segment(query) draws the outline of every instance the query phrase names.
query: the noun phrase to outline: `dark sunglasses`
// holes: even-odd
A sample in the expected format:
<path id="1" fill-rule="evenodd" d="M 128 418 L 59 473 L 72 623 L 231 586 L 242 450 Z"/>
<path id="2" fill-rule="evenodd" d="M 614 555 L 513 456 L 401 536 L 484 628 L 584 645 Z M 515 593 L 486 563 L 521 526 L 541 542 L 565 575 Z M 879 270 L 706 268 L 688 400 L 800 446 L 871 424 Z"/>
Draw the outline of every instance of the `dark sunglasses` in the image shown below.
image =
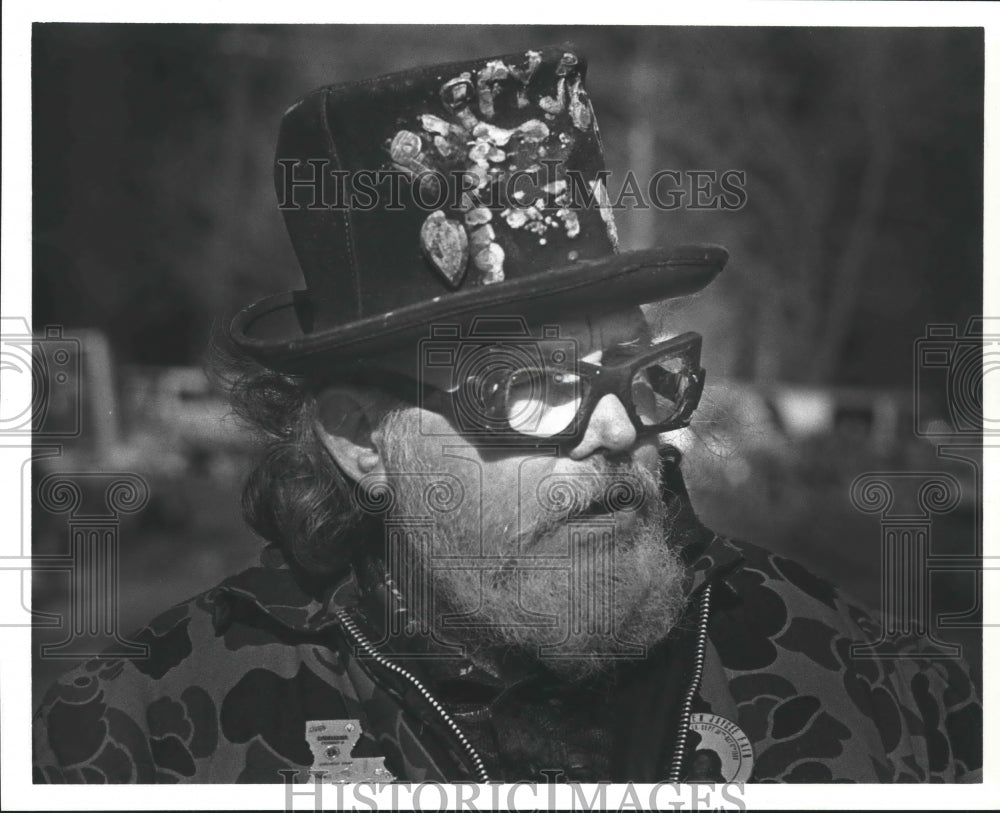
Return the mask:
<path id="1" fill-rule="evenodd" d="M 455 429 L 467 437 L 492 443 L 499 440 L 576 445 L 583 437 L 594 408 L 607 393 L 618 397 L 638 435 L 656 434 L 686 427 L 700 400 L 706 374 L 700 363 L 702 336 L 689 332 L 636 352 L 618 348 L 604 353 L 606 359 L 628 353 L 627 357 L 616 363 L 593 364 L 582 360 L 559 364 L 513 365 L 495 362 L 488 347 L 477 349 L 482 354 L 475 364 L 466 365 L 462 375 L 447 388 L 413 380 L 407 375 L 373 368 L 352 377 L 356 382 L 371 384 L 448 418 Z"/>

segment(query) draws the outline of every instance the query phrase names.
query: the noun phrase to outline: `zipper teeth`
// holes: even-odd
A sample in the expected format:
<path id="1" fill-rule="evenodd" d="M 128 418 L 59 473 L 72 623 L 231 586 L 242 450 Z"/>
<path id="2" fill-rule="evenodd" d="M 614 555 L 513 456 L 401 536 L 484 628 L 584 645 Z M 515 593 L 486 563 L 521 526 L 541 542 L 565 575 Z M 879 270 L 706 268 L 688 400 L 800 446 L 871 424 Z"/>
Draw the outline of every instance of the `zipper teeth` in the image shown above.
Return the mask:
<path id="1" fill-rule="evenodd" d="M 389 660 L 379 653 L 353 620 L 344 611 L 335 613 L 345 628 L 366 653 L 370 657 L 385 668 L 403 677 L 416 687 L 421 694 L 434 709 L 459 741 L 473 764 L 480 783 L 486 783 L 490 781 L 482 758 L 461 729 L 451 716 L 423 684 L 410 672 Z"/>
<path id="2" fill-rule="evenodd" d="M 379 653 L 351 618 L 342 611 L 336 613 L 343 626 L 368 655 L 383 667 L 405 678 L 414 686 L 434 709 L 460 742 L 474 766 L 480 782 L 485 783 L 490 781 L 482 758 L 455 721 L 424 685 L 412 673 L 389 660 Z M 707 647 L 707 633 L 712 585 L 707 585 L 702 596 L 696 651 L 692 679 L 683 702 L 678 735 L 667 782 L 679 783 L 694 698 L 702 678 Z"/>
<path id="3" fill-rule="evenodd" d="M 701 681 L 707 649 L 707 631 L 709 616 L 711 589 L 711 585 L 706 585 L 702 598 L 698 631 L 698 638 L 692 679 L 683 702 L 678 735 L 670 770 L 667 781 L 671 783 L 679 783 L 690 723 L 693 701 Z"/>

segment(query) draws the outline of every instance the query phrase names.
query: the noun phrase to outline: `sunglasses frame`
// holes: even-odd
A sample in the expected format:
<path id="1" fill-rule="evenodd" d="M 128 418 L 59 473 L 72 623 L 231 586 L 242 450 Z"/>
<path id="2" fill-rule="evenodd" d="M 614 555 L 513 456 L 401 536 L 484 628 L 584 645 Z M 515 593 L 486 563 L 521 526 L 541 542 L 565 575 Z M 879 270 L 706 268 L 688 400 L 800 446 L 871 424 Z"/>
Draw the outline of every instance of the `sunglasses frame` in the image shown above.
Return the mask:
<path id="1" fill-rule="evenodd" d="M 606 365 L 577 361 L 566 371 L 579 375 L 585 391 L 573 419 L 565 429 L 552 435 L 541 436 L 525 433 L 511 426 L 508 419 L 488 419 L 485 414 L 480 416 L 482 423 L 470 428 L 468 409 L 460 407 L 459 402 L 472 403 L 477 381 L 473 373 L 455 386 L 445 389 L 426 381 L 417 381 L 404 373 L 375 368 L 358 371 L 349 378 L 356 383 L 372 385 L 405 401 L 441 414 L 449 420 L 455 430 L 472 442 L 485 445 L 552 446 L 571 448 L 582 440 L 596 406 L 606 394 L 615 395 L 622 404 L 639 437 L 685 428 L 700 400 L 705 380 L 705 370 L 700 365 L 702 335 L 688 332 L 654 345 L 623 362 Z M 675 356 L 683 361 L 684 369 L 674 375 L 687 378 L 687 385 L 675 411 L 667 420 L 651 425 L 643 424 L 632 398 L 632 379 L 636 371 L 656 360 Z M 526 371 L 546 376 L 550 372 L 544 368 L 522 368 Z"/>
<path id="2" fill-rule="evenodd" d="M 508 425 L 504 433 L 514 433 L 520 438 L 543 443 L 556 443 L 571 447 L 577 445 L 585 434 L 594 410 L 604 396 L 610 394 L 616 396 L 623 406 L 638 436 L 663 433 L 688 426 L 692 415 L 698 404 L 704 387 L 705 371 L 700 365 L 702 336 L 694 332 L 689 332 L 655 345 L 635 356 L 618 363 L 608 365 L 577 361 L 572 372 L 580 376 L 585 390 L 573 419 L 565 429 L 552 435 L 542 436 L 524 433 Z M 643 424 L 633 400 L 632 380 L 636 371 L 659 359 L 671 357 L 680 358 L 684 364 L 684 370 L 673 375 L 687 378 L 687 384 L 675 410 L 666 420 L 653 424 Z"/>

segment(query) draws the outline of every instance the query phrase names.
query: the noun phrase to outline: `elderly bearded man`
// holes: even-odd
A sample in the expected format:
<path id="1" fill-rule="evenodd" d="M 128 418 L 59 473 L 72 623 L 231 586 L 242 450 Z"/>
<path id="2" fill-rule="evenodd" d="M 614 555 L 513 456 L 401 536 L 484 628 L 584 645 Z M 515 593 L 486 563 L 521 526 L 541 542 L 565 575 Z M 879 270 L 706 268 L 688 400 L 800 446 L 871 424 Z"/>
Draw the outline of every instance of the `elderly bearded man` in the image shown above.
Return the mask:
<path id="1" fill-rule="evenodd" d="M 285 113 L 276 158 L 277 192 L 308 289 L 267 298 L 238 315 L 230 331 L 240 355 L 229 370 L 234 406 L 272 440 L 244 495 L 250 523 L 270 543 L 260 565 L 165 613 L 137 637 L 151 647 L 149 659 L 93 661 L 56 683 L 36 715 L 36 776 L 39 781 L 273 782 L 314 767 L 332 780 L 773 781 L 976 781 L 981 763 L 981 709 L 967 673 L 953 661 L 921 657 L 900 641 L 900 660 L 854 659 L 851 645 L 879 638 L 879 628 L 835 589 L 789 560 L 719 537 L 697 522 L 668 433 L 686 425 L 702 391 L 699 335 L 654 336 L 638 305 L 698 292 L 722 269 L 727 253 L 707 245 L 620 252 L 600 173 L 604 160 L 581 57 L 569 46 L 415 70 L 313 92 Z"/>

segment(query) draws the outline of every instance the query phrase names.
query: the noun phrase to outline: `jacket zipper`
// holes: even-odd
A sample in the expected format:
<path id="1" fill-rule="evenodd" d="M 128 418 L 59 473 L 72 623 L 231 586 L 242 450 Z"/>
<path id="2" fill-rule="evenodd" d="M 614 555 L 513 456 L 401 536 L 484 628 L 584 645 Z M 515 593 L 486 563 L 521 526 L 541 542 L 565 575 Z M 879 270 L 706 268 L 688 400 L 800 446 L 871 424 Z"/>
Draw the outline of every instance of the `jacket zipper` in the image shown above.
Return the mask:
<path id="1" fill-rule="evenodd" d="M 694 664 L 691 680 L 683 702 L 676 744 L 667 781 L 669 783 L 679 783 L 688 735 L 694 698 L 699 688 L 704 668 L 707 645 L 707 633 L 711 596 L 711 584 L 704 588 L 701 604 Z"/>
<path id="2" fill-rule="evenodd" d="M 345 629 L 354 640 L 376 663 L 408 680 L 434 709 L 449 729 L 457 738 L 474 767 L 478 782 L 485 783 L 490 781 L 482 758 L 452 717 L 421 682 L 410 672 L 389 660 L 379 653 L 353 620 L 344 611 L 338 611 L 336 615 Z"/>
<path id="3" fill-rule="evenodd" d="M 479 782 L 486 783 L 490 781 L 483 759 L 456 722 L 419 679 L 407 670 L 384 657 L 375 647 L 346 612 L 339 610 L 336 614 L 343 627 L 354 640 L 376 663 L 408 680 L 434 709 L 448 728 L 456 737 L 473 765 Z M 692 678 L 684 698 L 675 748 L 667 781 L 671 783 L 679 783 L 694 698 L 698 690 L 703 672 L 707 646 L 707 632 L 711 595 L 711 585 L 707 585 L 703 593 L 699 617 L 698 635 Z"/>

